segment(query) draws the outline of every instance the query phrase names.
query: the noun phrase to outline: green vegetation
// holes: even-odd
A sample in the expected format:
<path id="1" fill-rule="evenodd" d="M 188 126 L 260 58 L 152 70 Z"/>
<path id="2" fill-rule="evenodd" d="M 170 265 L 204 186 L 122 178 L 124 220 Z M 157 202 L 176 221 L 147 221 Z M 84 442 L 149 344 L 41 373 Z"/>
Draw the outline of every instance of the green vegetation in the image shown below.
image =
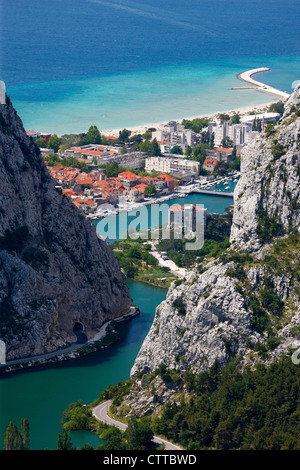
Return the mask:
<path id="1" fill-rule="evenodd" d="M 273 123 L 271 123 L 267 125 L 265 129 L 265 133 L 266 137 L 270 137 L 271 135 L 275 134 L 276 131 L 275 126 Z"/>
<path id="2" fill-rule="evenodd" d="M 273 237 L 277 236 L 281 234 L 283 230 L 282 224 L 278 223 L 277 216 L 269 216 L 262 206 L 257 211 L 258 224 L 257 229 L 257 233 L 259 237 L 263 242 L 267 242 L 272 241 Z"/>
<path id="3" fill-rule="evenodd" d="M 91 171 L 91 167 L 86 164 L 86 163 L 78 161 L 79 160 L 71 156 L 66 158 L 61 159 L 57 154 L 51 154 L 49 155 L 43 157 L 43 158 L 47 165 L 50 167 L 54 166 L 59 164 L 68 167 L 77 168 L 81 170 L 82 171 L 89 172 Z"/>
<path id="4" fill-rule="evenodd" d="M 260 364 L 253 370 L 247 369 L 242 373 L 238 366 L 238 360 L 233 360 L 227 366 L 220 368 L 217 363 L 208 371 L 194 376 L 190 371 L 181 377 L 189 393 L 188 397 L 182 395 L 180 403 L 167 403 L 163 408 L 161 415 L 153 418 L 153 432 L 179 443 L 189 450 L 202 449 L 235 450 L 283 450 L 300 448 L 300 407 L 299 392 L 300 378 L 297 367 L 289 357 L 272 364 L 268 367 Z"/>
<path id="5" fill-rule="evenodd" d="M 209 119 L 207 118 L 196 118 L 192 120 L 190 120 L 184 119 L 181 124 L 187 129 L 191 129 L 196 133 L 200 133 L 201 130 L 208 125 L 209 121 Z"/>
<path id="6" fill-rule="evenodd" d="M 227 263 L 232 262 L 235 264 L 227 270 L 226 275 L 237 280 L 236 285 L 236 289 L 244 297 L 244 305 L 251 315 L 252 328 L 261 334 L 265 332 L 268 337 L 268 341 L 272 342 L 276 336 L 276 329 L 279 325 L 282 327 L 289 322 L 288 317 L 290 309 L 293 308 L 293 303 L 284 302 L 275 290 L 274 279 L 279 276 L 283 276 L 290 280 L 290 298 L 295 297 L 300 299 L 300 290 L 299 286 L 300 278 L 300 235 L 293 233 L 282 238 L 276 238 L 270 248 L 266 250 L 262 259 L 258 259 L 247 252 L 236 252 L 232 250 L 228 250 L 219 257 L 220 262 Z M 253 267 L 260 268 L 260 265 L 263 269 L 264 275 L 262 275 L 259 283 L 254 288 L 249 281 L 245 271 Z"/>
<path id="7" fill-rule="evenodd" d="M 4 450 L 29 450 L 30 448 L 29 426 L 29 422 L 27 418 L 23 418 L 21 421 L 20 432 L 14 422 L 10 422 L 6 430 L 4 440 Z"/>
<path id="8" fill-rule="evenodd" d="M 274 113 L 278 113 L 283 114 L 284 110 L 284 103 L 280 101 L 281 102 L 273 103 L 269 106 L 268 112 Z"/>
<path id="9" fill-rule="evenodd" d="M 207 259 L 216 257 L 229 247 L 229 239 L 232 217 L 229 213 L 225 215 L 209 215 L 207 218 L 207 222 L 205 227 L 204 244 L 200 250 L 186 250 L 185 245 L 187 241 L 184 237 L 181 239 L 174 239 L 174 234 L 172 231 L 170 239 L 166 240 L 160 240 L 157 247 L 158 251 L 166 251 L 169 258 L 174 261 L 177 266 L 189 268 L 197 262 L 201 262 Z"/>
<path id="10" fill-rule="evenodd" d="M 268 366 L 258 363 L 254 369 L 240 367 L 240 358 L 236 357 L 225 366 L 221 367 L 217 362 L 207 371 L 195 374 L 190 371 L 182 372 L 167 369 L 164 365 L 150 375 L 138 374 L 137 379 L 142 379 L 144 391 L 155 390 L 155 381 L 159 376 L 163 381 L 166 389 L 177 387 L 176 401 L 167 401 L 159 414 L 141 418 L 124 418 L 122 414 L 127 414 L 129 410 L 121 401 L 135 386 L 132 379 L 108 387 L 97 401 L 90 405 L 84 406 L 80 403 L 71 405 L 63 416 L 68 420 L 64 425 L 66 433 L 71 429 L 87 429 L 97 432 L 98 436 L 106 441 L 95 450 L 121 450 L 148 449 L 153 435 L 160 435 L 167 439 L 178 443 L 188 450 L 296 450 L 300 448 L 300 378 L 297 365 L 293 364 L 290 357 L 282 357 Z M 97 423 L 92 416 L 92 407 L 104 400 L 112 397 L 116 403 L 110 408 L 110 413 L 117 414 L 117 419 L 128 422 L 127 432 L 122 432 L 117 429 L 102 423 Z M 278 342 L 277 337 L 267 347 L 272 350 Z"/>
<path id="11" fill-rule="evenodd" d="M 151 245 L 140 239 L 136 240 L 130 240 L 128 239 L 123 241 L 117 241 L 112 244 L 112 248 L 121 268 L 125 271 L 127 277 L 159 287 L 168 288 L 173 280 L 178 278 L 170 272 L 169 268 L 158 266 L 158 260 L 150 253 Z"/>
<path id="12" fill-rule="evenodd" d="M 55 134 L 54 134 L 50 137 L 47 148 L 52 149 L 53 149 L 56 154 L 58 151 L 62 142 L 60 138 Z"/>
<path id="13" fill-rule="evenodd" d="M 149 184 L 145 190 L 145 196 L 151 196 L 155 194 L 156 194 L 157 191 L 155 186 L 154 184 L 150 184 L 150 186 Z"/>
<path id="14" fill-rule="evenodd" d="M 104 391 L 102 392 L 100 400 L 90 405 L 83 405 L 81 401 L 70 404 L 67 410 L 63 412 L 62 431 L 58 435 L 58 450 L 69 450 L 73 449 L 73 445 L 69 435 L 70 431 L 84 430 L 96 432 L 100 439 L 105 440 L 105 443 L 96 447 L 96 450 L 145 450 L 155 447 L 151 441 L 153 437 L 153 432 L 150 426 L 150 418 L 143 418 L 139 420 L 133 418 L 127 419 L 128 425 L 125 433 L 116 428 L 97 421 L 92 414 L 92 407 L 105 399 L 113 398 L 114 407 L 131 389 L 127 386 L 133 383 L 129 380 L 118 384 L 117 386 L 111 385 Z M 81 449 L 82 450 L 93 448 L 89 445 Z"/>
<path id="15" fill-rule="evenodd" d="M 286 152 L 287 151 L 286 148 L 275 139 L 273 142 L 272 148 L 272 152 L 275 158 L 276 159 L 277 159 L 284 155 Z"/>
<path id="16" fill-rule="evenodd" d="M 183 152 L 181 147 L 177 145 L 173 147 L 170 152 L 172 154 L 176 154 L 183 155 Z"/>
<path id="17" fill-rule="evenodd" d="M 91 125 L 87 133 L 82 136 L 80 140 L 80 146 L 84 145 L 93 144 L 101 144 L 102 142 L 101 136 L 97 126 L 93 125 Z"/>

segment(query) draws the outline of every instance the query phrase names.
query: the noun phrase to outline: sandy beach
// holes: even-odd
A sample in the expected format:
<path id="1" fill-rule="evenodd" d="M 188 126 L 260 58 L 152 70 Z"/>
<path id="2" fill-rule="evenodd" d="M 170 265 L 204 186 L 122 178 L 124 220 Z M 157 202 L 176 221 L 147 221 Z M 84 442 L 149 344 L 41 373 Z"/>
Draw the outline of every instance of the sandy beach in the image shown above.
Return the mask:
<path id="1" fill-rule="evenodd" d="M 176 120 L 177 123 L 181 123 L 183 119 L 191 120 L 198 118 L 207 118 L 210 120 L 214 120 L 221 113 L 225 113 L 231 115 L 238 113 L 240 116 L 250 114 L 248 113 L 254 112 L 258 114 L 262 112 L 267 111 L 268 107 L 273 103 L 280 101 L 280 97 L 273 97 L 275 99 L 263 104 L 240 108 L 228 111 L 229 110 L 221 110 L 213 114 L 209 115 L 200 115 L 189 117 L 185 117 Z M 162 126 L 168 123 L 169 121 L 158 123 L 151 123 L 133 127 L 127 127 L 125 128 L 131 131 L 131 135 L 144 134 L 148 129 L 153 128 L 157 129 Z M 118 138 L 120 129 L 111 129 L 113 130 L 101 131 L 104 136 L 114 136 Z"/>
<path id="2" fill-rule="evenodd" d="M 258 105 L 253 105 L 248 107 L 244 107 L 232 110 L 225 110 L 223 109 L 211 115 L 201 115 L 189 117 L 184 117 L 176 121 L 177 123 L 181 123 L 183 119 L 192 120 L 198 118 L 207 118 L 212 121 L 221 113 L 225 113 L 231 115 L 235 114 L 246 115 L 253 112 L 258 114 L 267 111 L 269 106 L 273 103 L 287 99 L 290 96 L 285 92 L 280 91 L 263 83 L 253 79 L 252 76 L 261 72 L 265 72 L 270 70 L 269 68 L 264 67 L 245 71 L 237 75 L 237 78 L 242 81 L 247 82 L 256 87 L 252 89 L 258 90 L 264 93 L 274 94 L 274 99 L 266 103 Z M 144 124 L 144 125 L 132 127 L 127 127 L 127 129 L 131 131 L 131 135 L 143 134 L 150 128 L 158 129 L 169 122 L 167 121 L 160 123 Z M 104 136 L 114 136 L 118 138 L 120 129 L 114 129 L 101 132 Z"/>

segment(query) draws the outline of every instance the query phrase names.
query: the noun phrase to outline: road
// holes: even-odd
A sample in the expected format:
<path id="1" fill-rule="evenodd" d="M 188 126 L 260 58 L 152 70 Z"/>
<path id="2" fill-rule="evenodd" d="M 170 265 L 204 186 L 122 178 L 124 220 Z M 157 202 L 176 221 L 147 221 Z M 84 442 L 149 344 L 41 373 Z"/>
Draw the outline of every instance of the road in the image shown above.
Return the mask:
<path id="1" fill-rule="evenodd" d="M 185 277 L 189 270 L 182 268 L 178 267 L 172 260 L 168 259 L 169 260 L 165 260 L 161 257 L 164 256 L 159 252 L 156 249 L 156 243 L 152 241 L 153 242 L 150 242 L 152 246 L 151 249 L 151 254 L 158 260 L 159 266 L 165 267 L 169 268 L 171 273 L 176 276 L 181 278 Z"/>
<path id="2" fill-rule="evenodd" d="M 108 410 L 112 402 L 108 400 L 95 407 L 93 410 L 93 415 L 96 419 L 105 423 L 116 427 L 125 432 L 127 425 L 112 418 L 108 416 Z M 165 445 L 165 450 L 182 450 L 182 448 L 163 439 L 156 436 L 155 435 L 152 441 L 160 445 L 163 444 Z"/>
<path id="3" fill-rule="evenodd" d="M 136 308 L 132 306 L 127 314 L 121 316 L 114 319 L 109 320 L 104 324 L 102 326 L 92 339 L 89 340 L 84 344 L 74 343 L 67 347 L 47 353 L 39 355 L 23 358 L 19 358 L 14 360 L 6 361 L 6 363 L 0 364 L 0 366 L 10 366 L 15 364 L 28 363 L 32 361 L 45 361 L 52 358 L 57 357 L 64 355 L 68 355 L 73 352 L 83 347 L 87 344 L 93 344 L 93 342 L 97 341 L 105 337 L 106 333 L 106 329 L 109 324 L 113 321 L 118 322 L 131 318 L 136 315 Z"/>
<path id="4" fill-rule="evenodd" d="M 280 96 L 280 97 L 285 99 L 289 98 L 289 94 L 280 90 L 274 88 L 261 82 L 257 81 L 252 78 L 253 75 L 264 72 L 268 71 L 271 69 L 264 67 L 260 68 L 254 69 L 247 71 L 246 71 L 238 75 L 238 78 L 241 80 L 256 86 L 255 90 L 256 89 L 264 92 L 269 93 Z"/>

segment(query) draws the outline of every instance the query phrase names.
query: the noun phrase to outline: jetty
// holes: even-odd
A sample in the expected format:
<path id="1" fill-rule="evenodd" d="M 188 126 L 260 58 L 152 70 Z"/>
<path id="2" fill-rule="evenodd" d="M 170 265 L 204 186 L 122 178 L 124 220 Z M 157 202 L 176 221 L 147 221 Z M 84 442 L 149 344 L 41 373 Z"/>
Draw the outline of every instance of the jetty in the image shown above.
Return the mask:
<path id="1" fill-rule="evenodd" d="M 230 197 L 232 198 L 234 194 L 233 192 L 217 191 L 211 190 L 195 189 L 194 189 L 190 192 L 193 193 L 198 193 L 207 195 L 220 196 L 226 197 Z"/>
<path id="2" fill-rule="evenodd" d="M 262 68 L 258 68 L 243 72 L 238 75 L 238 79 L 248 83 L 255 86 L 251 87 L 235 87 L 231 89 L 252 89 L 279 96 L 281 99 L 285 99 L 289 98 L 290 95 L 287 93 L 272 87 L 268 85 L 258 81 L 252 78 L 253 75 L 264 72 L 270 71 L 270 69 L 265 67 L 260 67 Z"/>

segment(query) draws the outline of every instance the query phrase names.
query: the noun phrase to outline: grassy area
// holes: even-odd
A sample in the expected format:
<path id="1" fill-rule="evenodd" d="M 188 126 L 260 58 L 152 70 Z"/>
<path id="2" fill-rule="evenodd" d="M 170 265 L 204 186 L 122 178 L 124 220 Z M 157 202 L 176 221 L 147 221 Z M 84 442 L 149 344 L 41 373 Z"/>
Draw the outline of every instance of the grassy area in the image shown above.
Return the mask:
<path id="1" fill-rule="evenodd" d="M 163 288 L 169 288 L 172 282 L 177 279 L 177 276 L 173 275 L 168 268 L 159 266 L 156 258 L 150 253 L 151 245 L 143 240 L 125 240 L 123 241 L 117 241 L 112 244 L 113 249 L 120 266 L 125 272 L 128 278 Z"/>

